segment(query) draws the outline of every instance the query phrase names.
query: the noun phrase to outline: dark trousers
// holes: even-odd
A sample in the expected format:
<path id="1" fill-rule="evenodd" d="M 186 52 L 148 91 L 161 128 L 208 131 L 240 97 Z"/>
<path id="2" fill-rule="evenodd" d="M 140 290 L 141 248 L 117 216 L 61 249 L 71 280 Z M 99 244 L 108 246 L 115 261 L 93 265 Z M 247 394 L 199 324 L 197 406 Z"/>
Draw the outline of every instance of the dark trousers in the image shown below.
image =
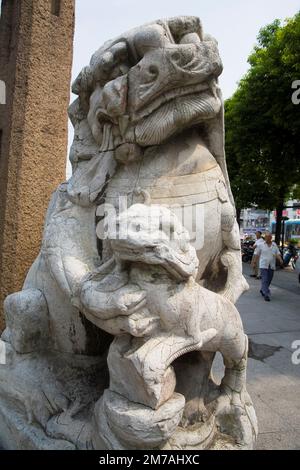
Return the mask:
<path id="1" fill-rule="evenodd" d="M 266 296 L 270 296 L 270 288 L 269 288 L 273 279 L 274 274 L 274 270 L 270 268 L 268 269 L 261 269 L 261 287 L 262 293 Z"/>

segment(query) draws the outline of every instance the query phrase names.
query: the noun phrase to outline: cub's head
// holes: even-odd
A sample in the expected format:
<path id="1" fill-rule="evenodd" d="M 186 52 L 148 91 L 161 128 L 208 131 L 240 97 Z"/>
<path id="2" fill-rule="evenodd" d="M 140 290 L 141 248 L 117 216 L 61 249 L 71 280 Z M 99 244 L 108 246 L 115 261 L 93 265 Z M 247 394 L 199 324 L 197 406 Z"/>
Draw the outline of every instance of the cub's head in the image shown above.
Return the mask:
<path id="1" fill-rule="evenodd" d="M 108 236 L 116 259 L 127 261 L 138 262 L 153 265 L 158 265 L 164 267 L 174 278 L 183 280 L 196 275 L 198 266 L 198 259 L 195 250 L 189 242 L 189 233 L 183 226 L 177 217 L 168 208 L 158 205 L 153 205 L 135 204 L 115 218 L 114 223 L 110 223 L 110 230 Z"/>

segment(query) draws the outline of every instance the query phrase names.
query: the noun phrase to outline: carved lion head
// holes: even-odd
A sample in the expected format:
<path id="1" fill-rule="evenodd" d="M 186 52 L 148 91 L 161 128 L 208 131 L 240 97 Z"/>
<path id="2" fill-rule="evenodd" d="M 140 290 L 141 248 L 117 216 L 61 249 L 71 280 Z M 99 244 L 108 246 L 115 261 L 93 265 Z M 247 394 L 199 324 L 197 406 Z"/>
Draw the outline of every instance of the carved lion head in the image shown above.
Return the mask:
<path id="1" fill-rule="evenodd" d="M 163 21 L 159 21 L 131 30 L 118 38 L 105 44 L 93 55 L 89 66 L 83 69 L 73 84 L 73 92 L 79 96 L 79 100 L 70 107 L 70 116 L 75 127 L 81 126 L 81 130 L 77 130 L 78 137 L 74 142 L 71 158 L 88 158 L 88 154 L 103 151 L 114 150 L 116 159 L 124 163 L 139 157 L 143 147 L 161 144 L 174 134 L 194 125 L 213 118 L 218 114 L 222 105 L 218 90 L 217 81 L 222 69 L 216 41 L 204 33 L 199 19 L 195 17 L 179 17 Z"/>

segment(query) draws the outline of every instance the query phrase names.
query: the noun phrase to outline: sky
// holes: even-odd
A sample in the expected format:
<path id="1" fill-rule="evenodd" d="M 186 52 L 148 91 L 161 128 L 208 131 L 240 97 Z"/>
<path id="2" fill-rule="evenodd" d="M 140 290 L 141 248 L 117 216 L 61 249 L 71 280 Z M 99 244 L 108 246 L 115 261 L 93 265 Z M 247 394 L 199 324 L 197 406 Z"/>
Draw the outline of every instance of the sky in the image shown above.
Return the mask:
<path id="1" fill-rule="evenodd" d="M 148 0 L 76 0 L 76 13 L 72 80 L 74 80 L 82 68 L 89 63 L 91 55 L 107 40 L 111 39 L 132 28 L 153 20 L 180 15 L 191 15 L 200 17 L 205 31 L 218 39 L 220 52 L 223 61 L 224 69 L 220 82 L 224 98 L 228 98 L 234 93 L 238 82 L 247 71 L 248 67 L 247 59 L 253 48 L 260 28 L 277 18 L 282 19 L 293 16 L 300 8 L 300 0 Z M 72 126 L 69 126 L 69 146 L 73 137 Z M 70 174 L 70 167 L 68 166 L 68 177 Z M 71 100 L 76 98 L 73 94 Z"/>

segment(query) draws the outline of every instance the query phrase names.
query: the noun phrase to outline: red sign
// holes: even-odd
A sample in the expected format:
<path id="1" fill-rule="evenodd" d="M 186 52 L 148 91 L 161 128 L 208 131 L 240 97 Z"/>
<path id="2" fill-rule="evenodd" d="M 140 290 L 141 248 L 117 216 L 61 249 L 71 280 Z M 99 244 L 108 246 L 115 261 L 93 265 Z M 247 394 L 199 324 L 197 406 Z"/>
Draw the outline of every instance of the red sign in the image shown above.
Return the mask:
<path id="1" fill-rule="evenodd" d="M 283 210 L 282 215 L 284 217 L 288 217 L 288 212 L 287 210 Z M 277 217 L 277 211 L 274 211 L 273 214 L 276 219 Z M 299 210 L 299 214 L 300 216 L 300 212 Z"/>

